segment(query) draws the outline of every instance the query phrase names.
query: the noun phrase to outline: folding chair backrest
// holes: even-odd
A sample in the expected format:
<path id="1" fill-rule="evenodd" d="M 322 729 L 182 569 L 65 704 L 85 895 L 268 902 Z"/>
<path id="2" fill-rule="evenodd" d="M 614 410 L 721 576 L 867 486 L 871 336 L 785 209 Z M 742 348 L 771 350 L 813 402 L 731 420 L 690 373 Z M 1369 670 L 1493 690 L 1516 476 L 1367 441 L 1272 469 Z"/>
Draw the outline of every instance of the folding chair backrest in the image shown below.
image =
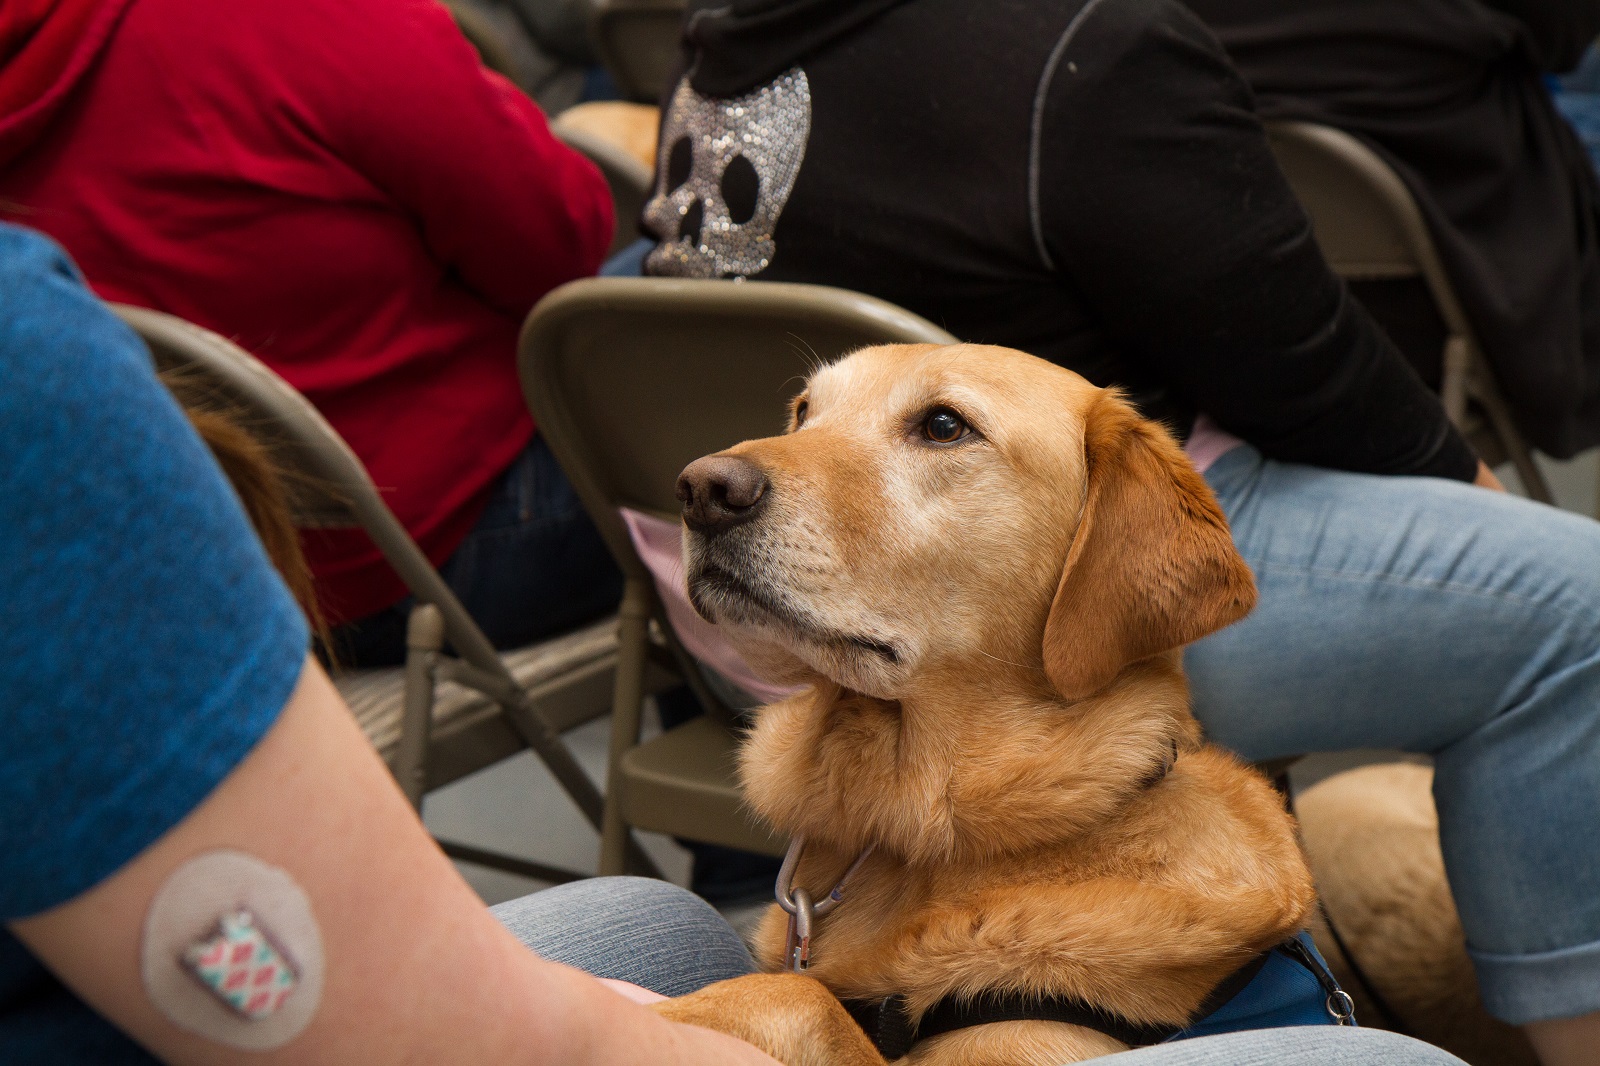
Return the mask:
<path id="1" fill-rule="evenodd" d="M 674 496 L 677 475 L 690 461 L 743 440 L 776 434 L 784 427 L 786 404 L 817 364 L 870 344 L 903 342 L 954 343 L 955 338 L 922 318 L 872 297 L 824 286 L 644 278 L 608 278 L 575 281 L 552 292 L 534 309 L 521 336 L 520 363 L 525 393 L 545 436 L 629 577 L 648 580 L 615 509 L 623 506 L 676 521 L 680 505 Z"/>
<path id="2" fill-rule="evenodd" d="M 1429 229 L 1408 187 L 1380 155 L 1354 136 L 1332 127 L 1309 122 L 1268 122 L 1270 144 L 1298 199 L 1309 213 L 1318 245 L 1335 271 L 1349 280 L 1374 280 L 1422 277 L 1450 333 L 1469 338 L 1474 334 L 1439 257 Z"/>
<path id="3" fill-rule="evenodd" d="M 573 282 L 544 297 L 523 328 L 519 359 L 523 388 L 548 445 L 558 458 L 627 577 L 619 621 L 619 647 L 600 866 L 601 874 L 625 872 L 630 825 L 747 850 L 781 851 L 783 843 L 749 818 L 733 778 L 735 737 L 726 727 L 727 711 L 667 630 L 681 672 L 710 713 L 640 745 L 641 677 L 649 644 L 648 620 L 656 612 L 652 578 L 633 546 L 618 508 L 625 507 L 677 522 L 675 487 L 680 469 L 702 455 L 783 429 L 785 404 L 817 364 L 860 346 L 892 342 L 951 343 L 955 338 L 922 319 L 880 300 L 823 286 L 614 277 Z"/>
<path id="4" fill-rule="evenodd" d="M 592 22 L 592 35 L 601 58 L 625 99 L 646 103 L 658 103 L 679 59 L 680 30 L 686 8 L 686 0 L 598 0 Z"/>
<path id="5" fill-rule="evenodd" d="M 304 528 L 364 528 L 414 595 L 440 608 L 449 640 L 463 657 L 485 669 L 502 670 L 495 651 L 383 500 L 359 459 L 311 403 L 258 360 L 225 338 L 177 317 L 128 305 L 112 305 L 114 310 L 149 346 L 159 368 L 184 375 L 220 405 L 229 409 L 268 448 L 284 473 L 297 524 Z"/>
<path id="6" fill-rule="evenodd" d="M 506 42 L 493 18 L 481 8 L 465 0 L 444 0 L 444 5 L 452 16 L 462 34 L 474 48 L 484 67 L 515 81 L 516 66 Z"/>
<path id="7" fill-rule="evenodd" d="M 1534 499 L 1552 503 L 1552 494 L 1509 410 L 1413 195 L 1391 166 L 1373 149 L 1344 131 L 1314 123 L 1283 121 L 1267 123 L 1268 138 L 1284 174 L 1310 217 L 1318 244 L 1334 270 L 1348 280 L 1423 279 L 1448 335 L 1442 358 L 1441 398 L 1447 413 L 1477 449 L 1493 463 L 1501 456 L 1513 460 L 1526 493 Z M 1469 407 L 1469 399 L 1482 408 L 1484 418 L 1479 420 Z"/>

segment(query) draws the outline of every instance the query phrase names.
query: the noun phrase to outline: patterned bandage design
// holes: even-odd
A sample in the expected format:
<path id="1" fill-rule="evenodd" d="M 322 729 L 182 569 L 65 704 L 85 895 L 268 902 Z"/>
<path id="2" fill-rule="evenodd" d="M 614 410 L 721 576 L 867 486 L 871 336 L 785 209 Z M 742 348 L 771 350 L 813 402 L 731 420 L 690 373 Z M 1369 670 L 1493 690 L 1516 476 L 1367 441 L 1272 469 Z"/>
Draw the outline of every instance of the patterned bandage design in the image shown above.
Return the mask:
<path id="1" fill-rule="evenodd" d="M 213 933 L 187 948 L 183 956 L 184 967 L 208 990 L 243 1018 L 257 1020 L 269 1017 L 281 1008 L 298 983 L 298 975 L 291 961 L 277 946 L 248 909 L 241 908 L 222 914 Z"/>

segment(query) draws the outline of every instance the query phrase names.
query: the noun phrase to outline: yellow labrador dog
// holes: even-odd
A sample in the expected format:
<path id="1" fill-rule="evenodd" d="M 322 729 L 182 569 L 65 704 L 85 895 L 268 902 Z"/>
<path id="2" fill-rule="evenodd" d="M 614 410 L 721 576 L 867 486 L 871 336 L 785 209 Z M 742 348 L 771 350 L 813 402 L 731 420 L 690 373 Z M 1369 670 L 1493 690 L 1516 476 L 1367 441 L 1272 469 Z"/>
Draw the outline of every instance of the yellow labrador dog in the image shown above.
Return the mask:
<path id="1" fill-rule="evenodd" d="M 1243 616 L 1254 603 L 1254 585 L 1211 492 L 1164 430 L 1142 419 L 1115 393 L 1029 355 L 989 346 L 891 346 L 866 349 L 815 373 L 794 403 L 787 435 L 744 443 L 689 465 L 680 479 L 690 597 L 760 672 L 807 689 L 761 711 L 740 759 L 747 802 L 782 832 L 805 841 L 791 884 L 818 903 L 809 942 L 801 946 L 778 906 L 761 923 L 755 948 L 765 971 L 658 1005 L 664 1015 L 744 1037 L 789 1064 L 882 1064 L 884 1060 L 838 1000 L 890 1003 L 912 1035 L 932 1005 L 1019 994 L 1078 1001 L 1109 1024 L 1003 1019 L 914 1040 L 905 1062 L 1055 1066 L 1123 1049 L 1129 1029 L 1186 1023 L 1230 973 L 1303 927 L 1315 895 L 1288 814 L 1265 779 L 1200 739 L 1180 663 L 1180 647 Z M 785 973 L 796 954 L 809 954 L 807 976 Z"/>

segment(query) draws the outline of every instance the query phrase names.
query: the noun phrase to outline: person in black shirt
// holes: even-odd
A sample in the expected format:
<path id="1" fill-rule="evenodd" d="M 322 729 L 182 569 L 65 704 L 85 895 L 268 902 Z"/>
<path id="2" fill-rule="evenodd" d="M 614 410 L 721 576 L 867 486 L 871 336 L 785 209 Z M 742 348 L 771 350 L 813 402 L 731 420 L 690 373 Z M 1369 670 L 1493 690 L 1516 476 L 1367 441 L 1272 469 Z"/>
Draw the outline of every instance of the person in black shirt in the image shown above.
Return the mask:
<path id="1" fill-rule="evenodd" d="M 1599 0 L 1204 0 L 1187 4 L 1211 27 L 1253 89 L 1262 115 L 1327 123 L 1355 134 L 1384 155 L 1414 194 L 1523 434 L 1539 448 L 1562 459 L 1600 443 L 1600 187 L 1582 142 L 1554 105 L 1545 77 L 1574 68 L 1600 30 Z M 1358 282 L 1353 288 L 1427 377 L 1437 380 L 1444 330 L 1425 288 L 1417 281 Z"/>
<path id="2" fill-rule="evenodd" d="M 1216 492 L 1262 588 L 1256 613 L 1186 652 L 1197 713 L 1213 738 L 1254 759 L 1364 746 L 1433 753 L 1444 853 L 1487 1006 L 1502 1019 L 1529 1027 L 1552 1065 L 1569 1034 L 1600 1039 L 1600 717 L 1600 524 L 1505 495 L 1444 415 L 1437 398 L 1321 258 L 1306 218 L 1273 160 L 1247 86 L 1199 19 L 1172 0 L 738 0 L 696 3 L 685 24 L 685 65 L 664 110 L 656 189 L 642 215 L 659 243 L 644 263 L 647 274 L 827 283 L 874 294 L 924 315 L 965 340 L 1015 346 L 1127 391 L 1144 412 L 1174 428 Z"/>

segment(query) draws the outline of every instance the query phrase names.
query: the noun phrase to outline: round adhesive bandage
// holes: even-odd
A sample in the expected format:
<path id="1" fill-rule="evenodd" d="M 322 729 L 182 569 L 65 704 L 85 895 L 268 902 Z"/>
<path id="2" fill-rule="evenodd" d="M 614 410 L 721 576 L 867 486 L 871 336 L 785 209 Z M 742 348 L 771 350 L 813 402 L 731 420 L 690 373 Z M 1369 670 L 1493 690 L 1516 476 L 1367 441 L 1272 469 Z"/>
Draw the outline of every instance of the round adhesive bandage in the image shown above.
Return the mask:
<path id="1" fill-rule="evenodd" d="M 319 1006 L 323 983 L 324 959 L 321 935 L 306 894 L 285 871 L 238 851 L 214 851 L 197 856 L 176 869 L 157 893 L 144 922 L 140 974 L 151 1001 L 166 1018 L 191 1033 L 243 1050 L 269 1050 L 284 1045 L 305 1029 Z"/>

